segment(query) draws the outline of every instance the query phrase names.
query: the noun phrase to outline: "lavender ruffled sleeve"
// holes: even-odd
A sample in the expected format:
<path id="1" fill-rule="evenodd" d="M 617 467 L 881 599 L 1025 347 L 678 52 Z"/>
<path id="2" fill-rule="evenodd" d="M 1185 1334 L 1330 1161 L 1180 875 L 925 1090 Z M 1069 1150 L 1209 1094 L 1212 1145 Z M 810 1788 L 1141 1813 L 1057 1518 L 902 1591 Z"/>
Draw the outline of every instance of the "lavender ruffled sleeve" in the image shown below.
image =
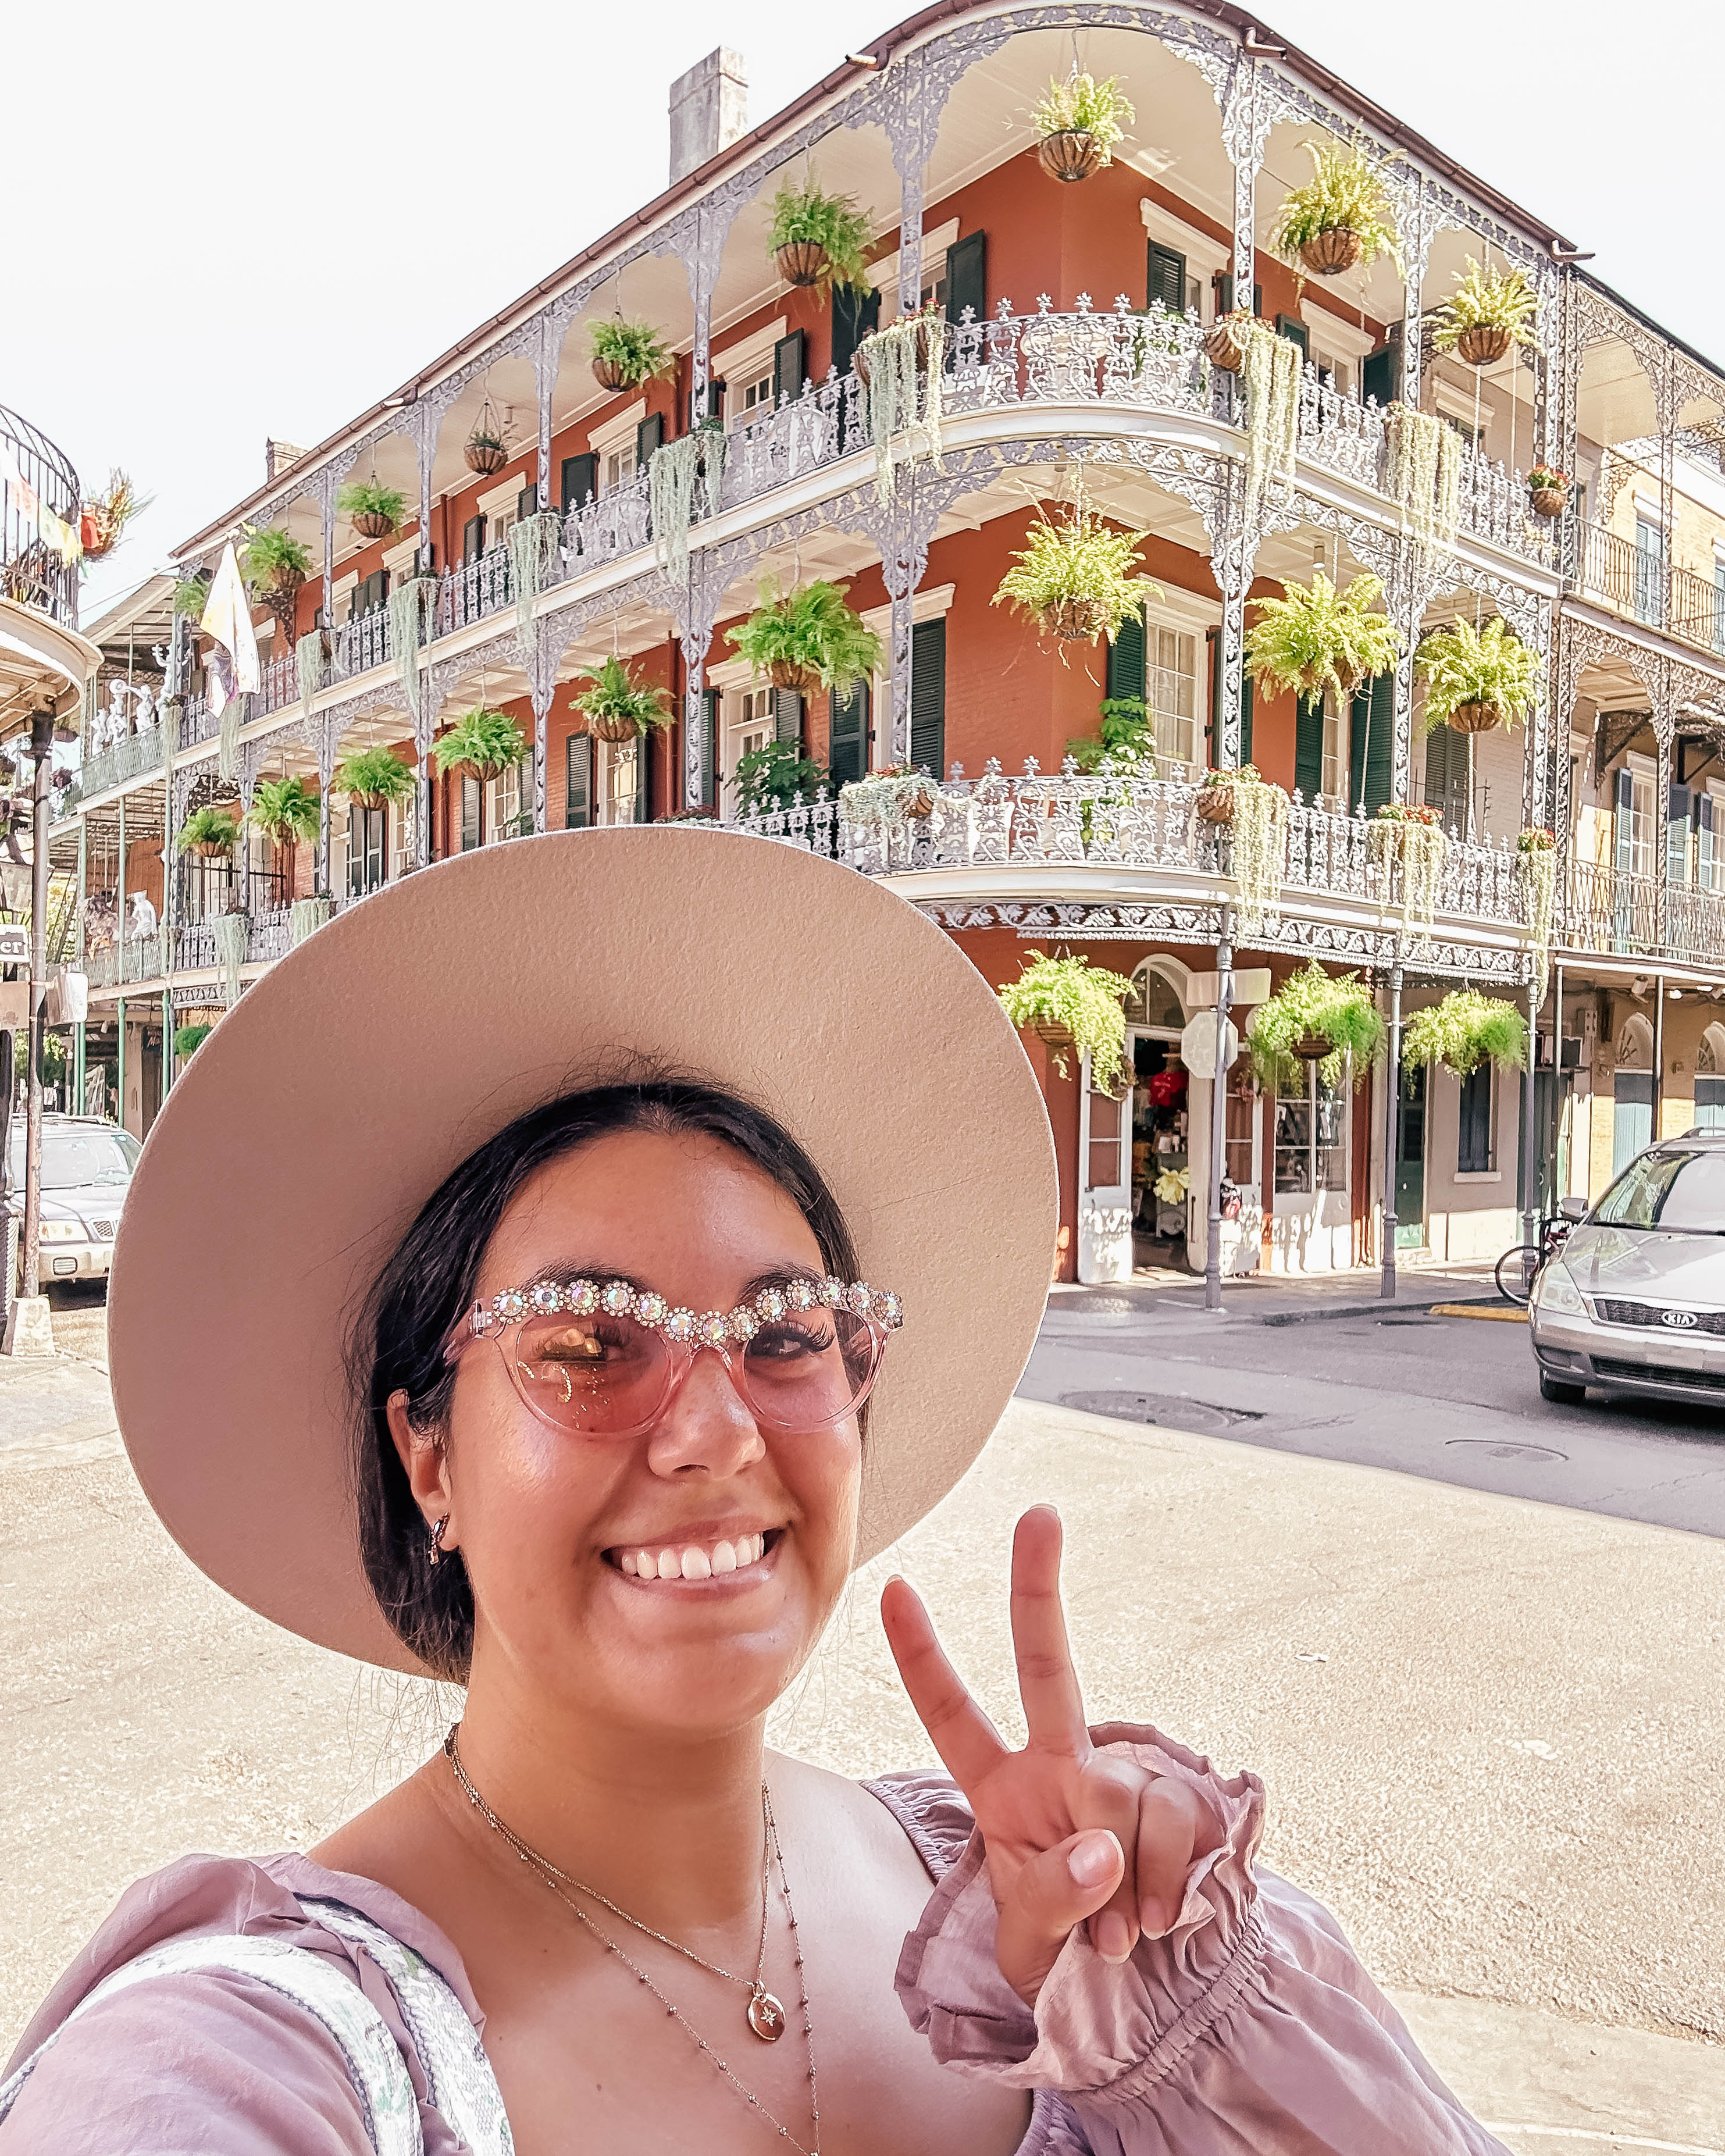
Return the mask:
<path id="1" fill-rule="evenodd" d="M 1092 1732 L 1098 1744 L 1201 1788 L 1224 1825 L 1223 1845 L 1193 1866 L 1178 1921 L 1168 1933 L 1143 1939 L 1127 1964 L 1106 1964 L 1077 1932 L 1068 1939 L 1032 2010 L 1006 1985 L 994 1962 L 995 1912 L 981 1843 L 949 1782 L 927 1775 L 871 1785 L 905 1823 L 940 1882 L 900 1959 L 896 1987 L 907 2015 L 943 2065 L 1014 2087 L 1057 2092 L 1096 2156 L 1506 2156 L 1500 2144 L 1468 2117 L 1421 2056 L 1404 2025 L 1359 1964 L 1332 1916 L 1301 1891 L 1254 1866 L 1265 1816 L 1262 1784 L 1248 1774 L 1224 1779 L 1205 1760 L 1146 1727 L 1110 1723 Z"/>

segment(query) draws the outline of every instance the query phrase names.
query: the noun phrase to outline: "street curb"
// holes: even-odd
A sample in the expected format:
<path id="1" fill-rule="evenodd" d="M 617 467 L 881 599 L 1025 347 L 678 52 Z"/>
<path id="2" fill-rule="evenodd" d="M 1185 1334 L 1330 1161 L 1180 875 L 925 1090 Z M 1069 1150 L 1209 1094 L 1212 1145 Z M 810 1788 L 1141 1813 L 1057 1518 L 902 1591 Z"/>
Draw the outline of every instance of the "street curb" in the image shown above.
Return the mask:
<path id="1" fill-rule="evenodd" d="M 1478 1316 L 1505 1306 L 1495 1297 L 1471 1299 L 1466 1303 L 1452 1301 L 1440 1305 L 1377 1299 L 1368 1303 L 1314 1308 L 1311 1310 L 1268 1313 L 1255 1320 L 1265 1327 L 1278 1327 L 1303 1322 L 1380 1314 L 1390 1310 L 1409 1313 L 1430 1314 L 1435 1311 Z"/>

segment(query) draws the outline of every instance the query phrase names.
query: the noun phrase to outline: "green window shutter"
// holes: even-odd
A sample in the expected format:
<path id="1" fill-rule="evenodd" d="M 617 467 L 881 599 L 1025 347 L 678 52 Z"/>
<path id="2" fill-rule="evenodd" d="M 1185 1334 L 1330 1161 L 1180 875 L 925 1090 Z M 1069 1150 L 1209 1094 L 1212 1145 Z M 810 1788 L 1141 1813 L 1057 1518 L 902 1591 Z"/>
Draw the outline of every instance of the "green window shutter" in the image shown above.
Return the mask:
<path id="1" fill-rule="evenodd" d="M 1628 767 L 1620 767 L 1615 774 L 1615 858 L 1617 872 L 1625 875 L 1629 874 L 1632 858 L 1631 832 L 1632 778 Z"/>
<path id="2" fill-rule="evenodd" d="M 662 414 L 652 413 L 644 418 L 638 425 L 636 435 L 636 461 L 638 468 L 646 466 L 654 452 L 663 444 L 665 421 Z"/>
<path id="3" fill-rule="evenodd" d="M 1322 792 L 1322 711 L 1321 700 L 1303 696 L 1297 702 L 1296 729 L 1295 785 L 1309 807 Z"/>
<path id="4" fill-rule="evenodd" d="M 717 802 L 716 774 L 716 741 L 720 716 L 721 691 L 709 688 L 702 690 L 701 735 L 701 805 L 716 808 Z"/>
<path id="5" fill-rule="evenodd" d="M 1361 364 L 1360 389 L 1362 401 L 1374 400 L 1382 409 L 1399 397 L 1398 366 L 1399 353 L 1394 346 L 1387 346 L 1369 355 Z"/>
<path id="6" fill-rule="evenodd" d="M 867 743 L 870 688 L 866 680 L 859 680 L 851 697 L 842 701 L 834 692 L 830 697 L 829 764 L 833 787 L 861 780 L 868 769 Z"/>
<path id="7" fill-rule="evenodd" d="M 1186 262 L 1185 255 L 1153 240 L 1147 243 L 1147 308 L 1160 302 L 1167 312 L 1183 316 L 1185 311 Z"/>
<path id="8" fill-rule="evenodd" d="M 1121 624 L 1114 641 L 1108 646 L 1106 664 L 1106 695 L 1110 700 L 1146 697 L 1146 630 L 1142 615 L 1127 617 Z"/>
<path id="9" fill-rule="evenodd" d="M 564 513 L 578 508 L 596 497 L 598 490 L 598 459 L 596 454 L 588 452 L 562 459 L 561 466 L 560 502 Z"/>
<path id="10" fill-rule="evenodd" d="M 803 394 L 806 375 L 806 333 L 799 329 L 777 341 L 773 349 L 773 386 L 775 407 L 793 401 Z"/>
<path id="11" fill-rule="evenodd" d="M 1374 677 L 1355 691 L 1350 711 L 1350 803 L 1356 808 L 1363 804 L 1370 815 L 1389 799 L 1394 758 L 1394 673 L 1385 673 Z"/>
<path id="12" fill-rule="evenodd" d="M 480 844 L 480 817 L 482 803 L 482 783 L 474 777 L 464 775 L 460 781 L 460 850 L 464 851 L 475 849 Z"/>
<path id="13" fill-rule="evenodd" d="M 485 534 L 486 519 L 483 514 L 478 514 L 467 521 L 463 526 L 463 546 L 462 557 L 464 562 L 470 562 L 482 556 L 485 550 Z"/>
<path id="14" fill-rule="evenodd" d="M 1491 1167 L 1491 1118 L 1494 1067 L 1488 1060 L 1478 1066 L 1461 1082 L 1457 1167 L 1457 1173 L 1486 1173 Z"/>
<path id="15" fill-rule="evenodd" d="M 1235 284 L 1232 272 L 1222 271 L 1215 274 L 1212 280 L 1217 313 L 1219 316 L 1232 311 L 1235 304 Z M 1261 286 L 1255 282 L 1253 288 L 1252 313 L 1260 316 L 1262 310 Z"/>
<path id="16" fill-rule="evenodd" d="M 523 521 L 537 514 L 538 506 L 537 485 L 536 481 L 522 487 L 516 498 L 516 521 Z"/>
<path id="17" fill-rule="evenodd" d="M 1666 823 L 1666 882 L 1671 886 L 1686 886 L 1691 880 L 1689 868 L 1689 839 L 1692 808 L 1691 788 L 1673 783 L 1669 789 Z"/>
<path id="18" fill-rule="evenodd" d="M 633 821 L 639 826 L 650 822 L 649 752 L 652 737 L 651 732 L 638 735 L 634 744 L 635 759 L 635 788 Z"/>
<path id="19" fill-rule="evenodd" d="M 1240 690 L 1240 760 L 1242 764 L 1250 763 L 1252 760 L 1253 708 L 1254 682 L 1250 674 L 1243 670 Z"/>
<path id="20" fill-rule="evenodd" d="M 947 250 L 947 286 L 946 317 L 953 325 L 962 325 L 967 307 L 971 311 L 973 321 L 983 321 L 987 316 L 986 261 L 986 234 L 979 230 L 963 237 Z"/>
<path id="21" fill-rule="evenodd" d="M 912 629 L 910 762 L 913 769 L 926 769 L 937 781 L 945 778 L 944 709 L 946 670 L 946 621 L 943 618 L 914 625 Z"/>
<path id="22" fill-rule="evenodd" d="M 688 430 L 692 431 L 706 420 L 717 421 L 722 418 L 725 385 L 721 380 L 709 380 L 702 394 L 691 389 L 688 398 Z"/>
<path id="23" fill-rule="evenodd" d="M 1710 891 L 1715 887 L 1715 803 L 1712 793 L 1698 790 L 1696 799 L 1697 848 L 1697 882 L 1701 888 Z"/>
<path id="24" fill-rule="evenodd" d="M 1279 313 L 1276 318 L 1276 331 L 1278 335 L 1297 345 L 1305 358 L 1310 356 L 1309 331 L 1302 321 L 1297 317 Z"/>
<path id="25" fill-rule="evenodd" d="M 566 744 L 566 829 L 590 828 L 592 817 L 593 739 L 589 735 L 570 735 Z"/>
<path id="26" fill-rule="evenodd" d="M 1467 832 L 1471 784 L 1471 737 L 1440 724 L 1427 737 L 1424 798 L 1425 804 L 1440 810 L 1445 829 Z"/>
<path id="27" fill-rule="evenodd" d="M 781 745 L 800 747 L 802 735 L 803 699 L 799 692 L 790 690 L 775 690 L 774 695 L 775 742 Z"/>
<path id="28" fill-rule="evenodd" d="M 857 345 L 879 326 L 880 294 L 874 289 L 861 294 L 850 287 L 835 285 L 832 291 L 832 367 L 840 377 L 850 372 Z"/>

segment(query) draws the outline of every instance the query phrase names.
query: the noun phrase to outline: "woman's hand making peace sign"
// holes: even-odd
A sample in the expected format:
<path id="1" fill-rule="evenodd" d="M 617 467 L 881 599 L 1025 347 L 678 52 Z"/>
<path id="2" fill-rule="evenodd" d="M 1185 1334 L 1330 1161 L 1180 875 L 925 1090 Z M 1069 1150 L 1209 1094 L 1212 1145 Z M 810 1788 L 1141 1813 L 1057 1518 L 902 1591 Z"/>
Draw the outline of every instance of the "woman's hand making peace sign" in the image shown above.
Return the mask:
<path id="1" fill-rule="evenodd" d="M 1088 1922 L 1090 1943 L 1108 1960 L 1124 1961 L 1144 1930 L 1159 1935 L 1176 1922 L 1190 1865 L 1219 1845 L 1221 1830 L 1206 1802 L 1182 1780 L 1160 1777 L 1093 1747 L 1070 1656 L 1060 1593 L 1060 1520 L 1051 1507 L 1038 1507 L 1020 1517 L 1014 1537 L 1010 1608 L 1015 1659 L 1029 1738 L 1023 1751 L 1010 1750 L 945 1656 L 921 1599 L 902 1578 L 889 1582 L 882 1599 L 883 1621 L 901 1677 L 916 1712 L 970 1808 L 984 1840 L 990 1884 L 998 1910 L 997 1959 L 1004 1979 L 1028 2005 L 1033 2003 L 1074 1927 Z"/>

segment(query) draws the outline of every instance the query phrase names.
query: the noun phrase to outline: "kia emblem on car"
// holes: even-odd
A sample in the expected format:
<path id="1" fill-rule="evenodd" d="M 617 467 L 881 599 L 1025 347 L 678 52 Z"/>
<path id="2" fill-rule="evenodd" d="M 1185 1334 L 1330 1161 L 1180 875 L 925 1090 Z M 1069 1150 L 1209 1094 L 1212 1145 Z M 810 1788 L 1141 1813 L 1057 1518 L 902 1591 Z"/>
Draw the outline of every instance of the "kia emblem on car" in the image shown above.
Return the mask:
<path id="1" fill-rule="evenodd" d="M 1697 1322 L 1697 1314 L 1688 1311 L 1669 1309 L 1661 1312 L 1661 1322 L 1668 1326 L 1681 1327 L 1694 1327 Z"/>

